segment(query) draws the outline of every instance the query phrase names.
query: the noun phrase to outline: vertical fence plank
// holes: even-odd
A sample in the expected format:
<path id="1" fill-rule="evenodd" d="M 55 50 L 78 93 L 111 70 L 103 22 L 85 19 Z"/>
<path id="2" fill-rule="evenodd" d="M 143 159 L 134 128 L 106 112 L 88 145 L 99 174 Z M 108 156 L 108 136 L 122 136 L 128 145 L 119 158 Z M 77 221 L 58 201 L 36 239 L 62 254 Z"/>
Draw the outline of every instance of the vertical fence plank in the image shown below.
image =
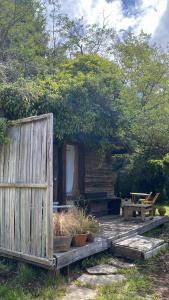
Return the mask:
<path id="1" fill-rule="evenodd" d="M 53 114 L 51 117 L 51 114 L 48 118 L 47 129 L 47 176 L 48 188 L 46 197 L 47 209 L 46 217 L 47 215 L 47 223 L 46 221 L 47 227 L 47 242 L 46 246 L 47 252 L 47 257 L 48 255 L 49 259 L 53 259 L 53 230 L 51 230 L 52 226 L 52 211 L 53 191 Z"/>

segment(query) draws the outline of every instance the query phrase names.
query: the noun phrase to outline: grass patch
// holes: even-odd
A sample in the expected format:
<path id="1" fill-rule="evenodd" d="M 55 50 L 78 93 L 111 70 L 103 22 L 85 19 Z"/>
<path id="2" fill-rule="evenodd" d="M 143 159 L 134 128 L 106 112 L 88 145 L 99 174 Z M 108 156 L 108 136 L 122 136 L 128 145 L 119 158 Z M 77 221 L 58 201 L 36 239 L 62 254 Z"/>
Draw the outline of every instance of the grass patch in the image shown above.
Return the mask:
<path id="1" fill-rule="evenodd" d="M 157 299 L 156 294 L 152 292 L 151 288 L 151 284 L 150 277 L 153 273 L 157 271 L 158 268 L 155 263 L 153 259 L 150 259 L 146 261 L 141 260 L 136 262 L 136 267 L 127 269 L 119 269 L 119 273 L 125 276 L 126 280 L 122 282 L 114 283 L 99 288 L 97 296 L 95 300 L 144 300 L 142 299 L 148 300 L 152 300 Z M 85 259 L 82 263 L 83 268 L 91 267 L 96 265 L 109 263 L 112 259 L 112 255 L 107 252 L 105 253 L 96 255 L 90 258 Z M 76 285 L 81 286 L 77 280 Z M 91 288 L 90 286 L 87 287 Z"/>
<path id="2" fill-rule="evenodd" d="M 18 272 L 16 278 L 15 277 L 16 282 L 20 282 L 20 283 L 25 285 L 28 284 L 33 283 L 36 279 L 38 277 L 39 273 L 37 270 L 37 268 L 31 267 L 33 266 L 23 264 Z"/>
<path id="3" fill-rule="evenodd" d="M 94 289 L 92 290 L 96 289 L 96 286 L 89 284 L 83 284 L 79 281 L 77 280 L 76 279 L 75 284 L 77 287 L 81 287 L 90 289 Z"/>
<path id="4" fill-rule="evenodd" d="M 96 266 L 96 265 L 107 264 L 112 260 L 112 256 L 108 251 L 104 253 L 100 253 L 92 256 L 83 260 L 81 264 L 82 269 L 87 269 L 85 268 Z"/>
<path id="5" fill-rule="evenodd" d="M 161 208 L 162 207 L 166 209 L 166 215 L 168 215 L 169 217 L 169 204 L 165 202 L 163 204 L 161 203 L 154 206 L 157 208 L 156 210 L 156 214 L 159 215 L 158 210 L 158 208 Z"/>
<path id="6" fill-rule="evenodd" d="M 14 267 L 13 263 L 8 263 L 8 264 L 0 262 L 0 274 L 7 270 L 13 272 L 13 276 L 10 276 L 6 277 L 0 276 L 0 300 L 56 300 L 60 300 L 64 296 L 66 288 L 66 278 L 60 275 L 56 276 L 51 276 L 47 271 L 37 267 L 26 265 L 21 266 L 20 270 L 16 272 L 16 269 L 13 269 Z"/>
<path id="7" fill-rule="evenodd" d="M 0 257 L 0 276 L 2 276 L 6 274 L 6 275 L 11 272 L 15 272 L 14 271 L 16 272 L 16 264 L 15 262 L 5 258 L 3 258 L 1 259 Z"/>
<path id="8" fill-rule="evenodd" d="M 28 300 L 32 299 L 31 295 L 32 294 L 28 293 L 25 294 L 22 288 L 14 287 L 16 288 L 10 287 L 7 283 L 0 286 L 0 299 L 3 300 Z"/>
<path id="9" fill-rule="evenodd" d="M 114 283 L 113 284 L 104 286 L 99 289 L 98 294 L 95 300 L 144 300 L 142 299 L 151 300 L 155 299 L 156 295 L 152 292 L 151 287 L 150 277 L 149 276 L 150 272 L 144 272 L 140 269 L 136 267 L 137 268 L 128 269 L 126 270 L 122 269 L 121 272 L 125 277 L 127 279 L 122 282 Z"/>
<path id="10" fill-rule="evenodd" d="M 163 239 L 168 242 L 169 240 L 169 223 L 166 223 L 150 231 L 145 233 L 144 236 L 150 237 L 159 238 Z"/>

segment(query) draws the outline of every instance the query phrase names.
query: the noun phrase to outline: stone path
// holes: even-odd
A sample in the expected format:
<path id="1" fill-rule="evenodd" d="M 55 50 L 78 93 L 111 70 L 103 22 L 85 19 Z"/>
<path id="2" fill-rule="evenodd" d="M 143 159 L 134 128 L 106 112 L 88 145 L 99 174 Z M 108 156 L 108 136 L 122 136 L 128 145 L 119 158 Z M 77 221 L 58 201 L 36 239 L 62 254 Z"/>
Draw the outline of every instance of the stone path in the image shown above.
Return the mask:
<path id="1" fill-rule="evenodd" d="M 90 289 L 85 287 L 79 287 L 74 284 L 73 284 L 68 287 L 66 294 L 62 299 L 63 300 L 94 300 L 97 294 L 97 290 L 94 289 Z"/>
<path id="2" fill-rule="evenodd" d="M 135 267 L 135 265 L 136 264 L 127 262 L 123 259 L 112 258 L 109 263 L 109 265 L 112 265 L 116 267 L 117 268 L 121 268 L 126 269 Z"/>
<path id="3" fill-rule="evenodd" d="M 130 268 L 136 266 L 133 264 L 131 264 L 122 260 L 114 258 L 113 257 L 109 264 L 98 265 L 93 267 L 89 268 L 86 269 L 87 273 L 82 274 L 78 279 L 77 277 L 77 281 L 80 285 L 72 284 L 67 288 L 66 295 L 61 299 L 64 300 L 93 300 L 96 298 L 97 292 L 97 288 L 104 285 L 111 284 L 114 282 L 122 281 L 126 279 L 123 275 L 119 274 L 121 272 L 119 272 L 121 268 Z"/>
<path id="4" fill-rule="evenodd" d="M 115 282 L 121 281 L 125 279 L 125 277 L 124 276 L 119 274 L 105 275 L 94 275 L 84 274 L 78 278 L 78 282 L 80 282 L 80 284 L 84 285 L 99 286 L 107 285 L 112 283 Z"/>
<path id="5" fill-rule="evenodd" d="M 86 269 L 89 274 L 96 275 L 101 275 L 116 274 L 118 273 L 118 269 L 114 266 L 108 265 L 100 265 L 96 266 L 89 268 Z"/>

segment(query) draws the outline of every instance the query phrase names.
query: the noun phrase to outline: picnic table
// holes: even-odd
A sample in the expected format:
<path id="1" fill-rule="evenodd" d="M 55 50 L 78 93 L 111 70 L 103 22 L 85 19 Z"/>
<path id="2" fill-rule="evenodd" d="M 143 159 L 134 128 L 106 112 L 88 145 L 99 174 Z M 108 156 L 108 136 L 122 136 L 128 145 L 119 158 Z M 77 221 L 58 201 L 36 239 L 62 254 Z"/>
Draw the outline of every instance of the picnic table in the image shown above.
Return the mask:
<path id="1" fill-rule="evenodd" d="M 146 220 L 146 212 L 149 212 L 149 214 L 153 219 L 153 208 L 151 204 L 136 204 L 132 203 L 130 204 L 124 204 L 123 207 L 123 215 L 125 220 L 129 220 L 132 216 L 133 218 L 134 213 L 136 214 L 137 212 L 141 214 L 141 218 L 143 222 L 144 221 Z"/>

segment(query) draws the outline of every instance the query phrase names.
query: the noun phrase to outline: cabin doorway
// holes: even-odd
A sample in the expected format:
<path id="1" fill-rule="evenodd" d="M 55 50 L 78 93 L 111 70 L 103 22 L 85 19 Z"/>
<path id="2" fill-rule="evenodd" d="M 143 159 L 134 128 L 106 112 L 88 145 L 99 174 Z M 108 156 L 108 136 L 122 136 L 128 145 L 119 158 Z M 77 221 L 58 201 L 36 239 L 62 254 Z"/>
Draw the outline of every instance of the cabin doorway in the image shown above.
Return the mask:
<path id="1" fill-rule="evenodd" d="M 74 196 L 78 195 L 78 150 L 76 145 L 71 144 L 67 144 L 66 147 L 66 195 L 68 198 Z"/>

